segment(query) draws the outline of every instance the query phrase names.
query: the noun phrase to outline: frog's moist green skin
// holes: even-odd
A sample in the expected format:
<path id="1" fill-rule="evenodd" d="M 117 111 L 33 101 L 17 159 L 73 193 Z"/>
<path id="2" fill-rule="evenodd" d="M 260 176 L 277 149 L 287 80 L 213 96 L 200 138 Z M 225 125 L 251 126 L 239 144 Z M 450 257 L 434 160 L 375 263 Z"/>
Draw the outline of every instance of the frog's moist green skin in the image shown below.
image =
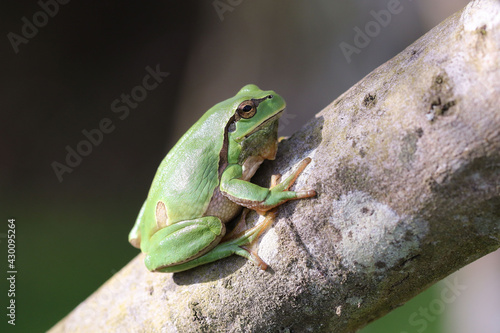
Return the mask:
<path id="1" fill-rule="evenodd" d="M 272 91 L 263 91 L 254 85 L 245 85 L 235 96 L 212 107 L 188 130 L 170 151 L 159 166 L 147 198 L 141 209 L 136 222 L 129 236 L 130 243 L 146 253 L 145 264 L 150 271 L 176 272 L 185 270 L 235 254 L 244 256 L 265 269 L 265 265 L 255 254 L 240 247 L 252 243 L 270 222 L 270 218 L 230 240 L 221 241 L 225 234 L 225 223 L 236 217 L 242 207 L 252 208 L 261 214 L 289 200 L 315 196 L 314 190 L 287 191 L 311 159 L 304 160 L 292 175 L 269 189 L 248 182 L 265 159 L 274 159 L 276 154 L 278 121 L 285 107 L 284 99 Z"/>

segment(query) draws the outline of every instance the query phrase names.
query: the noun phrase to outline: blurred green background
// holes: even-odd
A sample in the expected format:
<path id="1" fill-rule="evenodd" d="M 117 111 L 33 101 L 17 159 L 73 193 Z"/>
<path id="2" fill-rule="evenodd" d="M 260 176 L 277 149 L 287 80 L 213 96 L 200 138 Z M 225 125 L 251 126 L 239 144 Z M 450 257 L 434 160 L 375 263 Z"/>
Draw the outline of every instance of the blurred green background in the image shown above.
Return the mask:
<path id="1" fill-rule="evenodd" d="M 233 95 L 246 83 L 255 83 L 262 88 L 275 90 L 287 100 L 287 114 L 282 119 L 280 135 L 290 135 L 343 92 L 375 68 L 398 53 L 431 28 L 466 4 L 465 0 L 412 1 L 401 0 L 398 14 L 391 15 L 367 44 L 348 56 L 342 50 L 341 43 L 355 44 L 356 27 L 364 29 L 367 23 L 375 20 L 373 14 L 388 9 L 388 1 L 359 0 L 347 2 L 313 1 L 307 2 L 267 1 L 224 1 L 138 2 L 97 1 L 58 3 L 53 0 L 37 2 L 5 2 L 2 6 L 0 26 L 6 37 L 1 44 L 1 109 L 0 154 L 2 158 L 0 178 L 0 200 L 4 221 L 0 234 L 1 253 L 7 254 L 7 218 L 16 218 L 16 327 L 9 326 L 4 318 L 1 331 L 42 332 L 54 325 L 138 253 L 127 241 L 128 233 L 144 200 L 159 162 L 184 131 L 212 105 Z M 409 322 L 410 316 L 422 306 L 428 306 L 440 294 L 439 284 L 423 293 L 403 307 L 365 328 L 362 332 L 444 332 L 445 319 L 439 315 L 422 330 Z M 59 179 L 54 171 L 53 162 L 64 164 L 68 147 L 75 149 L 85 137 L 82 131 L 96 129 L 104 118 L 109 118 L 114 127 L 86 156 Z M 142 84 L 148 66 L 170 73 L 157 87 L 148 92 L 123 120 L 113 110 L 112 103 Z M 35 32 L 23 27 L 26 21 L 40 25 Z M 8 287 L 4 280 L 1 293 L 6 296 Z M 43 16 L 43 3 L 52 14 Z M 8 298 L 2 295 L 2 306 L 8 306 Z M 1 260 L 3 273 L 7 271 L 6 260 Z"/>

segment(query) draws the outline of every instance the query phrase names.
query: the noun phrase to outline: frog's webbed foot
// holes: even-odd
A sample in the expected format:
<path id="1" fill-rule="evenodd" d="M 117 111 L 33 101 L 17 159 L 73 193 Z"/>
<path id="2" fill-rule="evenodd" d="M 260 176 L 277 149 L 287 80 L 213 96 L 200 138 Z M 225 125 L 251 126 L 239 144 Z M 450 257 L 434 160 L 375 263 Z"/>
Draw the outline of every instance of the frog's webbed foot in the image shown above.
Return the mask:
<path id="1" fill-rule="evenodd" d="M 242 246 L 241 249 L 247 252 L 248 252 L 249 256 L 248 259 L 252 261 L 255 265 L 259 267 L 260 269 L 265 270 L 267 269 L 268 265 L 261 259 L 253 248 L 248 249 L 246 246 Z"/>
<path id="2" fill-rule="evenodd" d="M 312 197 L 316 195 L 316 191 L 311 189 L 294 191 L 289 191 L 290 187 L 294 184 L 297 178 L 311 161 L 311 158 L 307 157 L 299 163 L 293 173 L 283 180 L 281 180 L 281 174 L 273 175 L 271 178 L 271 186 L 269 188 L 274 195 L 252 208 L 260 214 L 265 215 L 266 211 L 280 205 L 289 200 L 293 200 Z"/>
<path id="3" fill-rule="evenodd" d="M 248 242 L 248 244 L 240 246 L 243 250 L 247 252 L 249 256 L 247 258 L 263 270 L 266 270 L 268 266 L 258 255 L 256 245 L 257 241 L 262 234 L 264 232 L 273 224 L 276 218 L 276 213 L 277 209 L 275 208 L 266 213 L 264 220 L 260 223 L 253 227 L 245 231 L 241 235 L 240 233 L 241 237 L 246 238 Z"/>
<path id="4" fill-rule="evenodd" d="M 269 266 L 257 255 L 256 243 L 261 234 L 267 230 L 273 223 L 276 217 L 276 209 L 272 209 L 266 213 L 264 220 L 262 222 L 251 228 L 243 231 L 235 235 L 234 230 L 224 238 L 221 244 L 228 245 L 233 244 L 239 246 L 235 252 L 235 253 L 248 259 L 264 271 Z M 247 208 L 242 215 L 243 215 L 238 224 L 244 225 L 245 217 L 248 212 Z M 234 228 L 236 229 L 240 227 L 238 226 Z"/>

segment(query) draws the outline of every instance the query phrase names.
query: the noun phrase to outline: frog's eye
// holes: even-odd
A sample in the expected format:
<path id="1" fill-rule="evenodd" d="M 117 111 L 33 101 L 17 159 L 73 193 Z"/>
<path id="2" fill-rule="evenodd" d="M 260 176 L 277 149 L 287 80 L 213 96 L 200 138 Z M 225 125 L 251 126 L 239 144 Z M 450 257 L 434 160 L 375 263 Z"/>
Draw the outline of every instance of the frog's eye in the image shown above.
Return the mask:
<path id="1" fill-rule="evenodd" d="M 238 106 L 237 111 L 239 117 L 246 119 L 252 118 L 256 113 L 256 106 L 253 100 L 248 100 L 243 102 Z"/>

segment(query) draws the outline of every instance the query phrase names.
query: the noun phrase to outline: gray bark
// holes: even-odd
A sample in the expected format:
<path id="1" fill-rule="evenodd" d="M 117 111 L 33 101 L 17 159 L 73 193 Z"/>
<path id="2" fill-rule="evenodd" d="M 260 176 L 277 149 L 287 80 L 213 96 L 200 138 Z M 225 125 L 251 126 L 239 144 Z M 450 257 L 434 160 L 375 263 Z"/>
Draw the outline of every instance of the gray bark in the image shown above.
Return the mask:
<path id="1" fill-rule="evenodd" d="M 500 247 L 500 2 L 496 0 L 477 0 L 429 32 L 394 58 L 378 68 L 329 105 L 299 132 L 281 143 L 276 161 L 266 164 L 257 174 L 257 182 L 267 185 L 272 173 L 286 170 L 308 155 L 314 160 L 299 178 L 295 188 L 314 188 L 319 193 L 316 198 L 287 203 L 280 208 L 275 224 L 260 240 L 259 255 L 271 266 L 264 272 L 242 258 L 235 256 L 185 272 L 173 274 L 149 273 L 143 265 L 143 256 L 139 255 L 53 328 L 52 332 L 98 331 L 171 332 L 307 332 L 351 332 L 382 316 L 456 270 Z"/>

